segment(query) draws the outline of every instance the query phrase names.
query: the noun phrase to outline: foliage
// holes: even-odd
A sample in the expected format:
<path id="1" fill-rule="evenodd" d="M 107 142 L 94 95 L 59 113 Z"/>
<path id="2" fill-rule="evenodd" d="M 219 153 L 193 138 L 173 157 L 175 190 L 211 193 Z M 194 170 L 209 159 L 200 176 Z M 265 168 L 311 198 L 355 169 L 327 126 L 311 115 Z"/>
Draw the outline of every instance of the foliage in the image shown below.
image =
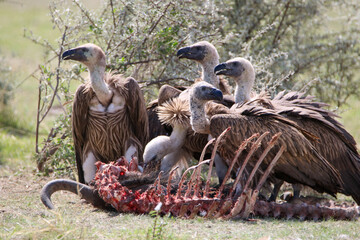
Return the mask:
<path id="1" fill-rule="evenodd" d="M 71 80 L 77 84 L 84 82 L 85 67 L 80 64 L 72 63 L 72 67 L 63 65 L 60 57 L 63 51 L 87 42 L 95 43 L 105 50 L 107 57 L 107 69 L 134 77 L 142 85 L 145 97 L 148 101 L 156 97 L 157 90 L 163 83 L 190 85 L 199 74 L 199 68 L 190 61 L 179 61 L 175 55 L 177 48 L 202 40 L 208 40 L 216 46 L 224 61 L 232 57 L 241 56 L 248 58 L 253 62 L 257 75 L 256 90 L 265 89 L 271 93 L 284 89 L 309 90 L 323 100 L 341 107 L 351 95 L 359 95 L 360 82 L 355 73 L 359 68 L 359 35 L 356 22 L 359 8 L 354 0 L 332 1 L 328 0 L 292 1 L 273 1 L 259 0 L 255 1 L 235 0 L 190 1 L 180 0 L 155 1 L 151 0 L 146 1 L 134 0 L 129 1 L 113 0 L 104 1 L 102 6 L 94 11 L 87 10 L 79 0 L 57 1 L 50 4 L 50 13 L 55 30 L 61 35 L 55 45 L 40 39 L 27 30 L 26 36 L 44 47 L 48 54 L 49 61 L 42 65 L 38 75 L 39 83 L 39 112 L 37 128 L 37 136 L 42 123 L 57 100 L 61 105 L 72 101 Z M 69 131 L 70 126 L 65 124 L 59 131 L 58 137 Z M 37 155 L 41 156 L 40 145 L 37 138 Z M 71 115 L 71 110 L 67 109 L 65 115 Z"/>
<path id="2" fill-rule="evenodd" d="M 263 89 L 273 86 L 269 91 L 273 92 L 277 87 L 281 89 L 293 89 L 298 90 L 310 88 L 312 94 L 317 95 L 323 101 L 334 104 L 338 107 L 345 103 L 349 96 L 354 95 L 359 96 L 360 79 L 355 74 L 360 68 L 358 59 L 360 54 L 359 42 L 358 19 L 359 5 L 354 1 L 330 1 L 326 0 L 318 1 L 314 0 L 306 1 L 253 1 L 233 0 L 230 8 L 224 10 L 223 14 L 229 16 L 229 21 L 223 25 L 221 31 L 224 38 L 224 50 L 220 53 L 228 59 L 233 56 L 245 56 L 255 63 L 258 88 Z M 283 76 L 289 76 L 286 82 L 278 81 Z"/>

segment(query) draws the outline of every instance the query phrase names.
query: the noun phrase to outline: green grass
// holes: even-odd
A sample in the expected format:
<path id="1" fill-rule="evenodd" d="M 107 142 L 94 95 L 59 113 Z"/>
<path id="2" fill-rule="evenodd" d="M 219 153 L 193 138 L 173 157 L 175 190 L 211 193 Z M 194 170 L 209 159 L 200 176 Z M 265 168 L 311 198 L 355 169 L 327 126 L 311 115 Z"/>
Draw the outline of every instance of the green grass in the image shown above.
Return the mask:
<path id="1" fill-rule="evenodd" d="M 39 194 L 41 187 L 54 177 L 41 177 L 36 174 L 36 163 L 32 158 L 35 148 L 35 139 L 34 135 L 38 88 L 36 79 L 30 78 L 14 91 L 15 97 L 11 105 L 14 115 L 1 116 L 6 119 L 7 124 L 0 127 L 0 239 L 144 239 L 151 236 L 154 218 L 147 216 L 137 216 L 129 214 L 121 214 L 94 209 L 91 205 L 86 204 L 77 197 L 68 193 L 56 193 L 52 199 L 57 207 L 55 211 L 47 211 L 40 201 Z M 267 237 L 274 239 L 360 239 L 359 221 L 348 222 L 344 221 L 310 222 L 270 220 L 258 220 L 254 222 L 209 220 L 199 218 L 192 220 L 173 219 L 166 217 L 161 219 L 166 224 L 163 228 L 162 239 L 256 239 Z M 28 28 L 36 34 L 54 41 L 60 34 L 53 30 L 47 8 L 48 1 L 42 0 L 35 1 L 24 1 L 22 6 L 0 1 L 0 53 L 6 56 L 15 73 L 14 81 L 18 83 L 31 73 L 42 62 L 43 54 L 42 49 L 23 37 L 23 29 Z M 343 107 L 341 115 L 346 129 L 360 142 L 360 101 L 352 97 L 349 107 Z M 89 3 L 96 7 L 99 1 L 94 0 Z M 43 137 L 51 126 L 51 121 L 44 131 Z"/>

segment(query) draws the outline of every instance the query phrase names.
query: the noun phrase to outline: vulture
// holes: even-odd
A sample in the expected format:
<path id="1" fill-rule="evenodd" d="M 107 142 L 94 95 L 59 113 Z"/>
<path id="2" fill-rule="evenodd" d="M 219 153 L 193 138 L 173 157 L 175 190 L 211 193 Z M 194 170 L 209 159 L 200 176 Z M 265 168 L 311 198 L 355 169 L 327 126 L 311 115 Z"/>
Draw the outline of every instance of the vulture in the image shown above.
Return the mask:
<path id="1" fill-rule="evenodd" d="M 123 156 L 130 162 L 131 158 L 136 157 L 142 162 L 143 147 L 147 142 L 149 133 L 145 101 L 141 90 L 136 80 L 130 77 L 128 78 L 110 73 L 105 73 L 106 63 L 106 57 L 101 48 L 93 44 L 86 44 L 66 51 L 62 55 L 62 60 L 73 60 L 78 61 L 87 66 L 90 74 L 90 81 L 83 84 L 78 87 L 74 97 L 72 117 L 72 131 L 75 148 L 77 165 L 79 180 L 82 183 L 88 183 L 94 178 L 96 170 L 94 163 L 98 161 L 107 162 L 114 161 Z"/>
<path id="2" fill-rule="evenodd" d="M 252 64 L 247 60 L 243 58 L 235 58 L 215 67 L 214 72 L 219 75 L 220 74 L 231 77 L 236 83 L 235 101 L 240 103 L 250 101 L 250 104 L 257 104 L 257 102 L 268 102 L 267 107 L 272 109 L 278 114 L 288 119 L 297 123 L 297 125 L 318 137 L 317 141 L 313 141 L 312 143 L 316 150 L 337 170 L 344 185 L 342 193 L 346 195 L 351 195 L 356 202 L 360 205 L 360 158 L 356 146 L 356 142 L 352 136 L 343 128 L 342 124 L 335 119 L 336 115 L 332 112 L 323 108 L 326 104 L 319 102 L 314 102 L 312 96 L 304 96 L 304 93 L 294 92 L 285 93 L 281 92 L 272 99 L 262 99 L 250 98 L 250 93 L 255 80 L 255 73 Z"/>
<path id="3" fill-rule="evenodd" d="M 189 118 L 190 114 L 188 102 L 180 98 L 173 98 L 163 103 L 157 107 L 157 112 L 159 120 L 162 124 L 171 126 L 172 130 L 170 136 L 162 135 L 152 139 L 145 147 L 143 156 L 145 169 L 147 169 L 147 164 L 158 165 L 156 162 L 160 162 L 160 170 L 167 174 L 168 174 L 175 165 L 186 166 L 187 164 L 187 160 L 192 157 L 189 152 L 182 149 L 188 130 L 190 127 Z"/>
<path id="4" fill-rule="evenodd" d="M 235 105 L 230 109 L 215 103 L 209 104 L 209 100 L 220 100 L 222 97 L 222 92 L 206 82 L 200 82 L 195 84 L 190 91 L 190 101 L 191 125 L 195 132 L 210 134 L 213 137 L 218 137 L 226 128 L 231 127 L 230 131 L 225 136 L 224 143 L 219 146 L 218 151 L 220 156 L 229 166 L 240 144 L 246 139 L 256 133 L 260 133 L 271 132 L 263 139 L 268 142 L 273 134 L 280 133 L 282 134 L 277 145 L 271 150 L 264 160 L 264 168 L 272 160 L 281 146 L 285 146 L 286 149 L 278 161 L 273 171 L 273 176 L 291 183 L 300 183 L 308 186 L 320 192 L 326 192 L 334 196 L 337 192 L 342 191 L 342 183 L 338 173 L 316 150 L 308 138 L 312 135 L 301 128 L 294 122 L 281 116 L 270 109 L 259 106 L 249 104 Z M 264 152 L 265 146 L 261 145 L 258 152 Z M 259 156 L 255 156 L 253 158 L 255 161 Z M 205 113 L 205 106 L 207 103 L 207 110 Z"/>

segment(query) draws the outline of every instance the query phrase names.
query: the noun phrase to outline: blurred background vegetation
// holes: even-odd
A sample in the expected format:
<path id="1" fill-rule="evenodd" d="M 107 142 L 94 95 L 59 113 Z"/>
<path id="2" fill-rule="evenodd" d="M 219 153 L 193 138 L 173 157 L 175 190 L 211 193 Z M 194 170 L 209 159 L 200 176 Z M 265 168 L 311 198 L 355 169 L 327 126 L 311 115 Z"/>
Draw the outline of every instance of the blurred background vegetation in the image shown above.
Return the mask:
<path id="1" fill-rule="evenodd" d="M 103 48 L 107 55 L 108 70 L 133 77 L 141 83 L 147 102 L 157 97 L 157 89 L 163 84 L 189 85 L 200 75 L 198 66 L 187 60 L 180 61 L 175 57 L 177 48 L 203 40 L 211 41 L 217 48 L 222 62 L 239 55 L 252 61 L 257 72 L 256 91 L 266 90 L 273 94 L 281 90 L 300 90 L 316 96 L 320 100 L 330 104 L 330 108 L 335 110 L 344 117 L 345 126 L 360 142 L 359 123 L 360 112 L 359 45 L 359 5 L 356 0 L 322 1 L 285 0 L 277 1 L 257 0 L 169 1 L 114 0 L 98 1 L 61 0 L 55 1 L 36 0 L 32 3 L 2 0 L 0 4 L 0 69 L 1 137 L 5 139 L 10 136 L 10 140 L 0 143 L 0 161 L 26 158 L 26 154 L 33 153 L 41 171 L 49 173 L 54 171 L 61 174 L 71 174 L 74 158 L 70 129 L 71 104 L 76 87 L 87 78 L 86 69 L 82 64 L 61 62 L 60 56 L 64 50 L 88 42 L 94 43 Z"/>

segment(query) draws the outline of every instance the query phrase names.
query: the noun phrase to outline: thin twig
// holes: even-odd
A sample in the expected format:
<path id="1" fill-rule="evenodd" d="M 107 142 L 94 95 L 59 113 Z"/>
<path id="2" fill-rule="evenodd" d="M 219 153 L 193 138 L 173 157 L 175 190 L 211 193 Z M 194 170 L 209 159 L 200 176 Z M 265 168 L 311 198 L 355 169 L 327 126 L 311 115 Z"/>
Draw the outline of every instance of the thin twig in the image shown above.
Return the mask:
<path id="1" fill-rule="evenodd" d="M 193 80 L 191 80 L 181 77 L 175 77 L 173 78 L 163 79 L 151 81 L 149 82 L 143 81 L 139 81 L 139 83 L 145 83 L 145 86 L 147 86 L 155 84 L 164 83 L 169 82 L 175 80 L 181 80 L 189 82 L 193 82 Z"/>
<path id="2" fill-rule="evenodd" d="M 68 28 L 66 25 L 64 31 L 62 38 L 62 41 L 60 47 L 60 51 L 58 55 L 58 64 L 56 72 L 56 85 L 54 91 L 54 93 L 51 99 L 47 109 L 45 113 L 43 115 L 40 121 L 41 123 L 45 117 L 46 117 L 50 110 L 53 104 L 54 100 L 56 96 L 60 81 L 60 70 L 61 58 L 61 54 L 63 50 L 63 44 L 65 40 L 66 34 Z"/>
<path id="3" fill-rule="evenodd" d="M 281 19 L 275 35 L 272 43 L 272 46 L 275 46 L 275 44 L 278 39 L 281 28 L 287 14 L 288 10 L 290 6 L 291 0 L 290 0 L 286 3 L 284 12 Z"/>

